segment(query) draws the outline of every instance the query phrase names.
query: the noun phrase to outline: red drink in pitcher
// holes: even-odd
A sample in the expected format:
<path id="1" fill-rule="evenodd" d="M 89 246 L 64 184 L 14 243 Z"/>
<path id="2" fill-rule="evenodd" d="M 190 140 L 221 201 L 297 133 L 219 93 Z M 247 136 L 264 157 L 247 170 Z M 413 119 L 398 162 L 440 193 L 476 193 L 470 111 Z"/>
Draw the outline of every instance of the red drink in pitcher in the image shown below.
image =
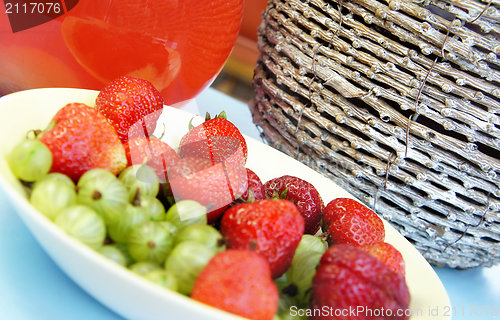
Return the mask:
<path id="1" fill-rule="evenodd" d="M 238 35 L 243 9 L 243 0 L 120 0 L 26 1 L 4 0 L 5 10 L 0 11 L 0 95 L 24 89 L 44 87 L 74 87 L 100 90 L 106 83 L 122 75 L 136 76 L 149 80 L 160 90 L 167 104 L 177 103 L 191 98 L 208 86 L 226 61 Z M 34 19 L 36 14 L 50 16 L 55 19 L 21 30 L 12 30 L 24 20 Z M 46 12 L 50 6 L 54 12 L 59 7 L 60 13 Z"/>

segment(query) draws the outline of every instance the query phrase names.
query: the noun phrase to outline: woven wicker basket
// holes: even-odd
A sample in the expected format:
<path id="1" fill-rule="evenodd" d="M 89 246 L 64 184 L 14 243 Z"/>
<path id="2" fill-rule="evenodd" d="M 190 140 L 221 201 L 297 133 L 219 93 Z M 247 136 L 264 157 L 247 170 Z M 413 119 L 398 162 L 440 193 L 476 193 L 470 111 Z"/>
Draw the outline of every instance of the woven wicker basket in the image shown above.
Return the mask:
<path id="1" fill-rule="evenodd" d="M 325 1 L 321 0 L 270 0 L 263 14 L 259 34 L 260 57 L 255 70 L 254 81 L 255 99 L 250 104 L 254 122 L 262 129 L 262 134 L 268 143 L 303 162 L 327 176 L 371 207 L 391 223 L 420 250 L 430 263 L 458 268 L 496 265 L 500 260 L 500 62 L 500 0 L 436 0 L 432 1 L 390 0 Z"/>

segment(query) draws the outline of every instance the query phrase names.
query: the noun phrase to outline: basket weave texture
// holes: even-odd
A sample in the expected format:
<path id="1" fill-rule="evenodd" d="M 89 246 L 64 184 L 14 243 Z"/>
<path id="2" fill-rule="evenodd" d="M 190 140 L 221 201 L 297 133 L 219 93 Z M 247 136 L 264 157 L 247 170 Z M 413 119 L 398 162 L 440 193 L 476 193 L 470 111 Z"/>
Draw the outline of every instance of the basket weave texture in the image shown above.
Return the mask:
<path id="1" fill-rule="evenodd" d="M 262 134 L 268 143 L 319 171 L 350 192 L 386 219 L 417 247 L 427 260 L 436 265 L 463 269 L 500 263 L 500 87 L 500 2 L 496 0 L 434 0 L 430 1 L 376 0 L 334 1 L 312 0 L 269 0 L 258 32 L 260 56 L 255 69 L 254 82 L 255 99 L 250 103 L 253 120 L 262 130 Z"/>

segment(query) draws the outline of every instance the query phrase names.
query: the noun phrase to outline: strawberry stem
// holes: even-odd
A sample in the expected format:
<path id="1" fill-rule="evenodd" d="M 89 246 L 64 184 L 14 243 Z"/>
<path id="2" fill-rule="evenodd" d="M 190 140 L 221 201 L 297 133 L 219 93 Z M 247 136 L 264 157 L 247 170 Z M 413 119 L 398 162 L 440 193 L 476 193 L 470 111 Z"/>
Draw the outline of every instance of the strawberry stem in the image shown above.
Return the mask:
<path id="1" fill-rule="evenodd" d="M 192 117 L 189 122 L 188 126 L 188 130 L 191 131 L 194 127 L 194 125 L 192 123 L 195 117 Z"/>
<path id="2" fill-rule="evenodd" d="M 280 197 L 278 198 L 282 199 L 286 199 L 287 197 L 288 191 L 288 187 L 284 189 L 280 195 Z"/>
<path id="3" fill-rule="evenodd" d="M 275 189 L 274 189 L 270 198 L 276 200 L 280 199 L 280 197 L 278 191 Z"/>
<path id="4" fill-rule="evenodd" d="M 222 118 L 227 120 L 227 116 L 225 111 L 222 111 L 219 115 L 215 116 L 218 118 Z"/>
<path id="5" fill-rule="evenodd" d="M 248 191 L 248 197 L 247 202 L 252 203 L 250 202 L 255 202 L 255 196 L 253 191 L 251 191 L 253 190 L 249 188 Z"/>

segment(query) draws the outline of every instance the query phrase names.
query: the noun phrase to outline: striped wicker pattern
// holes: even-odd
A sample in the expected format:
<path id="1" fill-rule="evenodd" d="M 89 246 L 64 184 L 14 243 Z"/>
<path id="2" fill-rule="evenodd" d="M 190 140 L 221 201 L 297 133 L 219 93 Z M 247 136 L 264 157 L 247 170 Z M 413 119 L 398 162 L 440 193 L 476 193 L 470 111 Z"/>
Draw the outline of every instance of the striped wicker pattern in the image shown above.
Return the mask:
<path id="1" fill-rule="evenodd" d="M 500 262 L 500 59 L 500 0 L 419 0 L 366 0 L 344 1 L 303 0 L 270 0 L 263 14 L 259 34 L 260 57 L 255 70 L 254 81 L 255 99 L 250 105 L 255 123 L 262 128 L 262 133 L 268 143 L 303 162 L 327 176 L 371 207 L 391 223 L 420 250 L 430 263 L 458 268 L 489 266 Z"/>

